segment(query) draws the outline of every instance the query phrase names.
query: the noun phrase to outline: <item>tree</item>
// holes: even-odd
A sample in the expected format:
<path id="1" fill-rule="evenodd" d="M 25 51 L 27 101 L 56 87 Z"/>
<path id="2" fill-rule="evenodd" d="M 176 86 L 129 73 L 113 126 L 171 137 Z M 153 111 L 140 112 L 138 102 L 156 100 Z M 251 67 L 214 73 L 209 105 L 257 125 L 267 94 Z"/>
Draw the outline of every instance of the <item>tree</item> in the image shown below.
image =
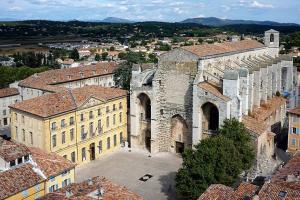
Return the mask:
<path id="1" fill-rule="evenodd" d="M 102 60 L 101 59 L 100 55 L 98 54 L 95 55 L 95 60 L 98 61 Z"/>
<path id="2" fill-rule="evenodd" d="M 75 60 L 79 60 L 79 54 L 77 49 L 73 49 L 71 52 L 70 57 L 71 59 Z"/>
<path id="3" fill-rule="evenodd" d="M 242 161 L 238 159 L 239 153 L 235 147 L 233 141 L 229 139 L 222 136 L 218 136 L 202 140 L 199 144 L 195 146 L 195 150 L 189 149 L 184 152 L 182 156 L 183 160 L 182 168 L 180 168 L 176 175 L 176 192 L 179 197 L 184 197 L 188 199 L 195 199 L 199 198 L 200 194 L 204 192 L 210 185 L 218 183 L 220 184 L 231 185 L 238 179 L 239 175 L 242 171 Z"/>
<path id="4" fill-rule="evenodd" d="M 114 71 L 114 76 L 113 78 L 116 86 L 120 87 L 126 90 L 129 90 L 130 88 L 130 84 L 132 73 L 132 64 L 128 62 L 120 64 L 118 68 Z"/>
<path id="5" fill-rule="evenodd" d="M 103 52 L 102 55 L 102 60 L 106 60 L 108 56 L 108 53 L 107 52 Z"/>
<path id="6" fill-rule="evenodd" d="M 247 170 L 248 169 L 252 166 L 255 156 L 253 147 L 251 143 L 251 138 L 250 134 L 245 127 L 243 123 L 240 122 L 236 119 L 225 119 L 223 125 L 219 131 L 220 135 L 229 139 L 233 141 L 235 146 L 239 152 L 240 154 L 240 158 L 238 159 L 241 159 L 243 163 L 243 170 Z"/>
<path id="7" fill-rule="evenodd" d="M 110 49 L 110 51 L 115 51 L 115 47 L 113 46 L 111 46 Z"/>
<path id="8" fill-rule="evenodd" d="M 176 173 L 176 190 L 178 195 L 190 199 L 196 199 L 212 184 L 222 184 L 230 186 L 234 183 L 237 182 L 242 171 L 249 169 L 253 163 L 255 156 L 250 135 L 242 123 L 235 119 L 227 119 L 219 131 L 219 135 L 214 137 L 208 138 L 203 140 L 197 145 L 196 145 L 194 150 L 192 149 L 185 150 L 183 154 L 183 163 L 182 168 Z"/>
<path id="9" fill-rule="evenodd" d="M 148 55 L 149 59 L 148 62 L 151 63 L 157 63 L 158 61 L 158 59 L 155 54 L 151 53 L 150 55 L 149 53 L 149 57 Z"/>

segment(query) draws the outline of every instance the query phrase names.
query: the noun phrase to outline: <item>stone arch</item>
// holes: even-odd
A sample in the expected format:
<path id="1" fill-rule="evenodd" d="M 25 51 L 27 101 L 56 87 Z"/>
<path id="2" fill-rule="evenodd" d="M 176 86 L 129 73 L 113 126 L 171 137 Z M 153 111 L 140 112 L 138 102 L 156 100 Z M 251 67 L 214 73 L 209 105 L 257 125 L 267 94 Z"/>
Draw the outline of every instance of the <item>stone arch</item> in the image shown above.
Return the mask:
<path id="1" fill-rule="evenodd" d="M 137 96 L 138 102 L 138 117 L 140 125 L 140 133 L 139 142 L 140 146 L 141 146 L 151 152 L 151 100 L 149 96 L 145 93 L 141 93 Z"/>
<path id="2" fill-rule="evenodd" d="M 182 153 L 185 148 L 187 147 L 188 143 L 188 126 L 186 121 L 181 115 L 177 114 L 171 118 L 171 135 L 172 141 L 174 144 L 176 154 L 177 153 Z"/>
<path id="3" fill-rule="evenodd" d="M 202 114 L 202 130 L 209 133 L 215 133 L 219 128 L 219 111 L 218 107 L 214 104 L 210 102 L 206 102 L 201 106 Z"/>
<path id="4" fill-rule="evenodd" d="M 273 33 L 271 34 L 270 35 L 270 43 L 274 43 L 275 38 Z"/>

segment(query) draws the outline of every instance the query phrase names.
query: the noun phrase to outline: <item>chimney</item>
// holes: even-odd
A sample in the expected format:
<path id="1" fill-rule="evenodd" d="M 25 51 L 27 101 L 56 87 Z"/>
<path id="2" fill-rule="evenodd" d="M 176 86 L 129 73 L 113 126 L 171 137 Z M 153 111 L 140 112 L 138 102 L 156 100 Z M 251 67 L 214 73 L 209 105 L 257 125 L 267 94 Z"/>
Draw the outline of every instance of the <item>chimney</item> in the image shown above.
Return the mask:
<path id="1" fill-rule="evenodd" d="M 74 194 L 72 192 L 71 189 L 68 189 L 65 194 L 66 197 L 69 198 Z"/>

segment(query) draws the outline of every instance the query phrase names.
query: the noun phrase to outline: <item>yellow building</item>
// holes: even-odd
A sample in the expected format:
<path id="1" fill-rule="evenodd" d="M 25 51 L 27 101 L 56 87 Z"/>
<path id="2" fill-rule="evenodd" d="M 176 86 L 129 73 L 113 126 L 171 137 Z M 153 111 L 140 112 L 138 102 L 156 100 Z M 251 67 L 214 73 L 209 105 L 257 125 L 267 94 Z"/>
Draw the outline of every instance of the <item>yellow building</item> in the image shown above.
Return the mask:
<path id="1" fill-rule="evenodd" d="M 33 147 L 29 148 L 24 145 L 11 140 L 5 140 L 1 138 L 0 139 L 0 199 L 6 199 L 17 200 L 22 199 L 31 200 L 39 198 L 45 195 L 45 194 L 64 187 L 74 182 L 75 174 L 74 176 L 75 164 L 68 160 L 54 153 L 48 153 L 38 148 Z"/>
<path id="2" fill-rule="evenodd" d="M 67 90 L 57 93 L 45 95 L 18 103 L 10 106 L 12 115 L 11 130 L 11 134 L 12 138 L 28 146 L 38 147 L 48 152 L 54 152 L 78 164 L 86 163 L 99 157 L 103 154 L 113 150 L 121 146 L 122 142 L 127 139 L 127 112 L 126 91 L 115 88 L 108 88 L 97 86 L 87 86 L 71 90 Z"/>
<path id="3" fill-rule="evenodd" d="M 289 122 L 288 139 L 288 151 L 291 152 L 299 151 L 300 149 L 300 107 L 298 107 L 293 109 L 288 112 L 289 117 Z"/>

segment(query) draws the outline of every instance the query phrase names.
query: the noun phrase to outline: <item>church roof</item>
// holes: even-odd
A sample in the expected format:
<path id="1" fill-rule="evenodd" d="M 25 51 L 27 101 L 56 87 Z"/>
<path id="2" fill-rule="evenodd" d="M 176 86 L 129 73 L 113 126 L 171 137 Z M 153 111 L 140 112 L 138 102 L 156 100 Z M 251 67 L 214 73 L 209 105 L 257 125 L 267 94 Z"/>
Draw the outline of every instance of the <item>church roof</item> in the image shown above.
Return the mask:
<path id="1" fill-rule="evenodd" d="M 229 101 L 232 100 L 228 97 L 223 95 L 221 91 L 220 91 L 221 89 L 207 82 L 202 82 L 198 84 L 198 87 L 216 96 L 225 101 Z"/>
<path id="2" fill-rule="evenodd" d="M 197 55 L 197 56 L 202 57 L 212 56 L 217 55 L 224 54 L 228 53 L 241 52 L 254 49 L 265 47 L 263 44 L 255 40 L 241 40 L 243 41 L 232 42 L 228 42 L 212 44 L 207 44 L 191 46 L 187 46 L 181 47 L 183 49 Z"/>

